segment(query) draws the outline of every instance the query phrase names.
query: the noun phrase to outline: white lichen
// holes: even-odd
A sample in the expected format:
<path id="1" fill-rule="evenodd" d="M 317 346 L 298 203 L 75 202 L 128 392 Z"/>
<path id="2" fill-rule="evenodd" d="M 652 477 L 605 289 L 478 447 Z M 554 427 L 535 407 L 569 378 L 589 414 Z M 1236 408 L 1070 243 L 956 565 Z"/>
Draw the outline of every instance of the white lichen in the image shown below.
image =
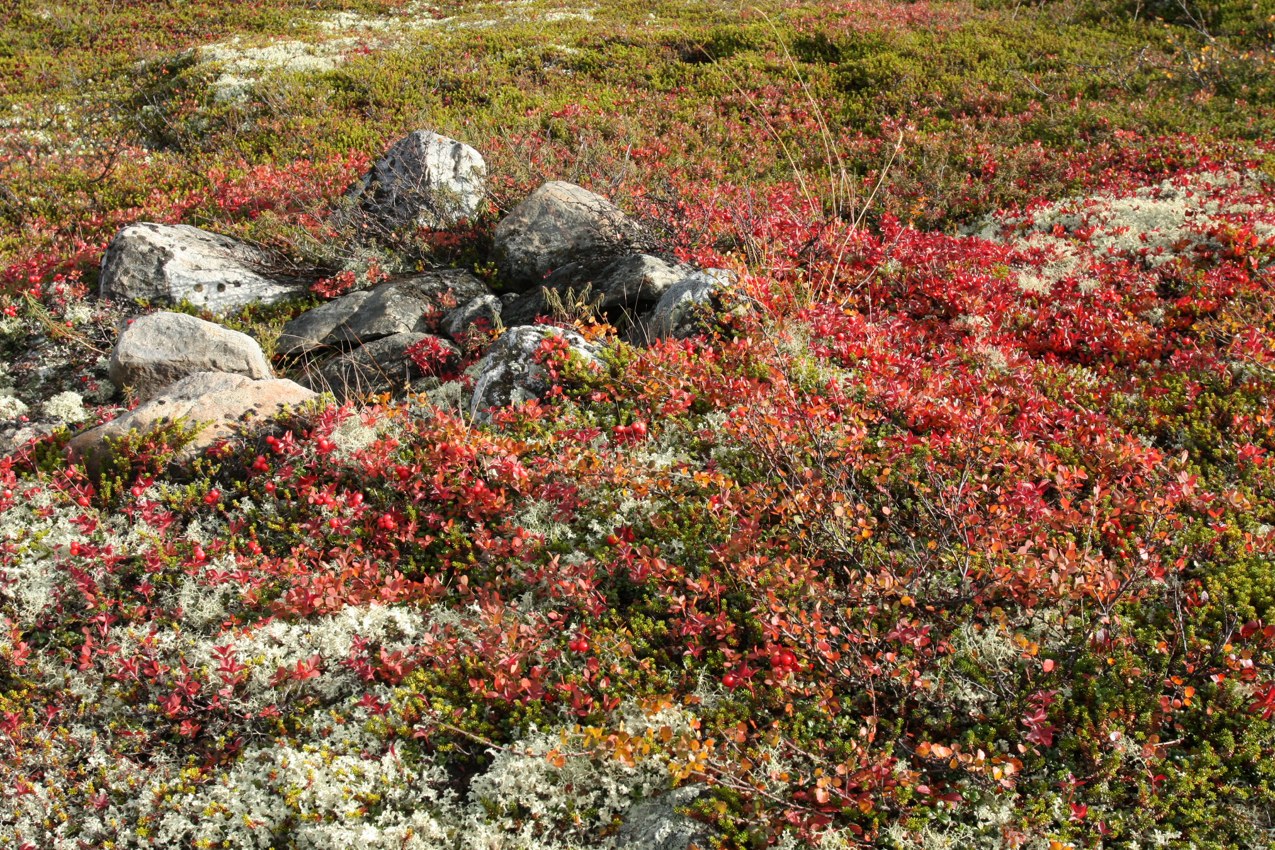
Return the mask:
<path id="1" fill-rule="evenodd" d="M 85 409 L 82 397 L 74 391 L 65 391 L 56 394 L 45 401 L 42 406 L 42 412 L 45 417 L 60 422 L 71 424 L 79 423 L 89 417 L 89 412 Z"/>
<path id="2" fill-rule="evenodd" d="M 4 394 L 0 394 L 0 421 L 11 420 L 15 420 L 27 414 L 29 409 L 27 405 L 14 395 Z"/>

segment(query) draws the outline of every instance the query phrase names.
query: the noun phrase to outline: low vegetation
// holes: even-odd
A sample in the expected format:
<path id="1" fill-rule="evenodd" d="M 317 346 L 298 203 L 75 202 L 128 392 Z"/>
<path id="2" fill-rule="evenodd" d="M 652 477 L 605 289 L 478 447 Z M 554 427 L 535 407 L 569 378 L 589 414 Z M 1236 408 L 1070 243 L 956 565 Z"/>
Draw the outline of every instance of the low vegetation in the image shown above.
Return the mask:
<path id="1" fill-rule="evenodd" d="M 0 407 L 17 437 L 0 467 L 0 830 L 15 847 L 622 847 L 634 808 L 689 789 L 667 816 L 703 847 L 1251 848 L 1275 845 L 1275 127 L 1275 8 L 1263 0 L 968 2 L 529 2 L 19 0 L 0 15 Z M 587 307 L 560 302 L 554 318 L 602 344 L 605 369 L 588 369 L 550 342 L 539 352 L 553 389 L 480 425 L 423 395 L 308 406 L 185 463 L 170 463 L 190 436 L 179 423 L 117 446 L 114 463 L 92 475 L 64 451 L 74 431 L 128 407 L 105 377 L 116 322 L 134 308 L 95 298 L 102 251 L 116 230 L 135 220 L 193 224 L 271 248 L 283 270 L 313 282 L 314 299 L 223 318 L 269 344 L 285 320 L 319 299 L 392 273 L 435 265 L 463 267 L 505 288 L 487 252 L 496 221 L 545 179 L 579 182 L 641 219 L 670 258 L 735 271 L 739 281 L 694 339 L 628 346 Z M 422 126 L 467 142 L 488 159 L 491 208 L 458 229 L 399 233 L 370 245 L 330 216 L 345 190 L 394 139 Z M 463 380 L 486 338 L 436 378 Z"/>

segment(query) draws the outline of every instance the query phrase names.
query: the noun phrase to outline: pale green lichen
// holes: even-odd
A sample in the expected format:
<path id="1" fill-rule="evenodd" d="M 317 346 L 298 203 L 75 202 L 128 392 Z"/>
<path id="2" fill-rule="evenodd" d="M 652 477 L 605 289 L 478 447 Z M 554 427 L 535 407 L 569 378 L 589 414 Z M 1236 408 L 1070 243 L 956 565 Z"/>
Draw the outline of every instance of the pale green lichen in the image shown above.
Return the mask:
<path id="1" fill-rule="evenodd" d="M 71 424 L 82 422 L 89 417 L 89 412 L 85 409 L 82 397 L 74 391 L 65 391 L 56 394 L 45 401 L 42 406 L 42 411 L 45 416 L 56 421 Z"/>

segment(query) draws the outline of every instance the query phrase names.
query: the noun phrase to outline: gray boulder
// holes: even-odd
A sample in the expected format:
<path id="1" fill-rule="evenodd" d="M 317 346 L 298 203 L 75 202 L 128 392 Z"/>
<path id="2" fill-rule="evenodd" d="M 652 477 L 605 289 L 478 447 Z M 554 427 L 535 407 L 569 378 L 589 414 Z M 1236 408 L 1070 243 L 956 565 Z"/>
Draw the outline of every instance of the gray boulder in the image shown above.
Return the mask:
<path id="1" fill-rule="evenodd" d="M 359 344 L 395 334 L 410 332 L 424 333 L 433 329 L 441 319 L 444 311 L 490 292 L 485 284 L 475 276 L 461 269 L 428 272 L 383 284 L 371 290 L 371 294 L 333 335 L 333 341 L 339 344 Z"/>
<path id="2" fill-rule="evenodd" d="M 189 226 L 139 223 L 124 228 L 113 238 L 103 258 L 100 280 L 101 297 L 125 300 L 143 300 L 156 304 L 175 304 L 185 301 L 216 314 L 225 314 L 255 303 L 270 304 L 303 293 L 303 286 L 267 278 L 259 270 L 269 266 L 269 256 L 261 251 L 231 238 Z"/>
<path id="3" fill-rule="evenodd" d="M 548 372 L 536 361 L 536 354 L 544 340 L 552 335 L 565 338 L 572 352 L 593 366 L 602 367 L 599 358 L 600 348 L 574 331 L 546 325 L 542 326 L 524 326 L 511 328 L 492 346 L 476 368 L 476 377 L 470 407 L 471 419 L 478 424 L 490 419 L 490 408 L 503 407 L 543 396 L 550 388 Z"/>
<path id="4" fill-rule="evenodd" d="M 670 263 L 657 257 L 646 254 L 634 254 L 617 260 L 602 270 L 593 289 L 602 293 L 603 298 L 600 306 L 604 309 L 619 307 L 627 309 L 639 309 L 656 304 L 662 295 L 675 284 L 692 274 L 694 270 L 687 266 Z"/>
<path id="5" fill-rule="evenodd" d="M 189 459 L 214 443 L 233 436 L 242 428 L 265 420 L 278 414 L 287 406 L 295 406 L 314 398 L 316 393 L 291 381 L 278 379 L 256 380 L 245 375 L 216 372 L 200 372 L 186 376 L 149 401 L 112 421 L 75 436 L 68 445 L 72 457 L 84 459 L 90 471 L 96 473 L 110 449 L 110 441 L 118 440 L 132 431 L 147 432 L 161 425 L 181 419 L 200 429 L 190 444 L 184 447 L 177 460 Z"/>
<path id="6" fill-rule="evenodd" d="M 502 302 L 501 321 L 508 327 L 514 327 L 533 324 L 539 316 L 549 315 L 550 310 L 545 294 L 546 286 L 538 286 L 521 294 L 512 295 Z"/>
<path id="7" fill-rule="evenodd" d="M 276 343 L 276 350 L 279 354 L 290 357 L 307 354 L 330 345 L 336 338 L 336 333 L 371 295 L 371 290 L 359 290 L 334 299 L 299 315 L 285 325 Z"/>
<path id="8" fill-rule="evenodd" d="M 654 305 L 665 291 L 694 272 L 694 268 L 669 262 L 648 254 L 632 254 L 615 260 L 596 272 L 590 271 L 586 264 L 571 264 L 551 274 L 545 282 L 545 287 L 562 292 L 571 287 L 577 294 L 587 285 L 592 296 L 599 298 L 599 307 L 604 310 L 619 308 L 631 309 L 648 308 Z"/>
<path id="9" fill-rule="evenodd" d="M 482 324 L 488 329 L 495 329 L 502 321 L 502 301 L 493 294 L 485 294 L 472 299 L 448 312 L 443 319 L 442 328 L 452 339 L 458 340 L 472 330 L 475 325 Z"/>
<path id="10" fill-rule="evenodd" d="M 459 359 L 460 352 L 452 343 L 427 333 L 405 332 L 381 338 L 332 359 L 306 377 L 306 383 L 317 390 L 330 391 L 341 401 L 356 400 L 371 394 L 402 391 L 425 374 L 408 355 L 408 349 L 415 344 L 430 339 L 454 361 Z"/>
<path id="11" fill-rule="evenodd" d="M 486 167 L 482 156 L 474 149 L 450 138 L 425 130 L 412 133 L 395 143 L 362 179 L 351 188 L 349 196 L 354 204 L 372 217 L 380 227 L 393 232 L 409 226 L 443 229 L 454 226 L 463 218 L 473 218 L 480 212 L 486 195 L 485 184 Z"/>
<path id="12" fill-rule="evenodd" d="M 491 292 L 480 279 L 463 270 L 437 270 L 423 273 L 385 283 L 371 290 L 350 293 L 300 315 L 286 325 L 281 335 L 280 353 L 296 355 L 327 347 L 348 348 L 401 333 L 426 333 L 432 331 L 447 311 Z"/>
<path id="13" fill-rule="evenodd" d="M 700 331 L 702 317 L 712 306 L 715 296 L 731 284 L 734 278 L 731 272 L 721 269 L 708 269 L 695 272 L 669 287 L 661 296 L 655 307 L 634 334 L 637 342 L 645 343 L 664 338 L 683 339 Z"/>
<path id="14" fill-rule="evenodd" d="M 132 387 L 140 399 L 147 400 L 157 395 L 168 385 L 196 372 L 218 372 L 240 374 L 252 379 L 264 379 L 272 376 L 271 369 L 258 343 L 247 335 L 189 315 L 169 312 L 158 312 L 134 319 L 122 332 L 113 351 L 109 365 L 109 378 L 119 388 Z"/>
<path id="15" fill-rule="evenodd" d="M 569 183 L 551 182 L 541 186 L 499 223 L 494 233 L 493 246 L 501 272 L 513 285 L 527 286 L 541 282 L 550 271 L 572 263 L 587 263 L 592 268 L 600 268 L 627 250 L 642 237 L 639 227 L 617 207 L 601 196 Z"/>
<path id="16" fill-rule="evenodd" d="M 691 267 L 671 263 L 649 254 L 631 254 L 615 260 L 599 269 L 585 262 L 571 263 L 556 270 L 541 285 L 523 293 L 506 306 L 502 319 L 509 325 L 531 324 L 538 315 L 548 315 L 550 292 L 565 300 L 569 292 L 576 298 L 584 297 L 618 326 L 637 312 L 651 308 L 665 291 L 694 272 Z"/>

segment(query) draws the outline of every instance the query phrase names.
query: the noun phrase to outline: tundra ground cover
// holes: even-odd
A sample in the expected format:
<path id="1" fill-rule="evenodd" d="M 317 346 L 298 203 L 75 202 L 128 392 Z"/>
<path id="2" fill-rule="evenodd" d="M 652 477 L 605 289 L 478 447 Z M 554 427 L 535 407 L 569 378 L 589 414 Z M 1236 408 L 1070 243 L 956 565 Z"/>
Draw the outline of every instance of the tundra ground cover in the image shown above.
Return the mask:
<path id="1" fill-rule="evenodd" d="M 1253 6 L 913 3 L 689 4 L 205 3 L 20 4 L 5 14 L 0 254 L 5 288 L 6 409 L 35 416 L 56 390 L 64 421 L 119 412 L 102 360 L 123 309 L 91 298 L 104 242 L 132 220 L 182 221 L 260 241 L 326 292 L 424 262 L 472 265 L 499 286 L 485 254 L 498 209 L 453 233 L 413 233 L 366 256 L 325 215 L 389 140 L 422 125 L 462 138 L 488 156 L 497 208 L 509 207 L 545 178 L 581 181 L 644 217 L 680 259 L 736 269 L 741 281 L 704 337 L 636 349 L 581 321 L 581 330 L 608 343 L 605 372 L 587 370 L 550 345 L 541 354 L 557 385 L 550 397 L 502 412 L 481 429 L 423 398 L 310 408 L 174 469 L 179 427 L 135 441 L 100 478 L 65 460 L 66 429 L 22 444 L 0 462 L 0 746 L 4 752 L 0 832 L 20 847 L 553 847 L 621 845 L 635 806 L 680 787 L 706 846 L 1246 847 L 1275 845 L 1275 616 L 1272 383 L 1271 10 Z M 233 98 L 216 86 L 226 68 L 185 51 L 207 45 L 353 40 L 333 66 L 266 67 Z M 232 323 L 267 338 L 293 307 L 234 316 Z"/>

